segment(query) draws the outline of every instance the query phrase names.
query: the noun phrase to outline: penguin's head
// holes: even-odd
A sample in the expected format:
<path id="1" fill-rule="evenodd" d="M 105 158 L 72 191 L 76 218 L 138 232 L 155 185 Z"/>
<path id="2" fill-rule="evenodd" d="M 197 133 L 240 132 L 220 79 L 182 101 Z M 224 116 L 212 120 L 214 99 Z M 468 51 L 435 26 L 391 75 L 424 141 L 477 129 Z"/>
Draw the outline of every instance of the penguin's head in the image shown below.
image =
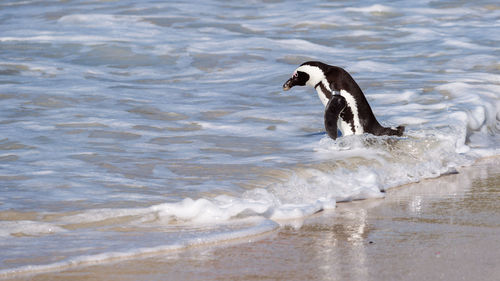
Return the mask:
<path id="1" fill-rule="evenodd" d="M 314 87 L 318 82 L 325 78 L 324 72 L 317 66 L 318 62 L 305 62 L 295 70 L 291 78 L 286 81 L 283 86 L 283 90 L 286 91 L 295 86 L 304 86 L 306 85 Z"/>
<path id="2" fill-rule="evenodd" d="M 286 91 L 293 87 L 294 86 L 305 86 L 310 77 L 306 72 L 298 70 L 296 70 L 293 74 L 291 78 L 287 80 L 283 86 L 283 90 Z"/>

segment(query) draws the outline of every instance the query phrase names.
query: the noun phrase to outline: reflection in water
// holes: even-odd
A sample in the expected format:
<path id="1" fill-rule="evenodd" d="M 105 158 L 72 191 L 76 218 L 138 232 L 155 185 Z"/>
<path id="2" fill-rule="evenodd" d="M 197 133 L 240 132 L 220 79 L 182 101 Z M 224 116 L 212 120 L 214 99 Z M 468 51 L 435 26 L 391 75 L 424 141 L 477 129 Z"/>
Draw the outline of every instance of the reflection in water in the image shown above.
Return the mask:
<path id="1" fill-rule="evenodd" d="M 389 190 L 386 201 L 395 202 L 405 207 L 410 216 L 405 219 L 432 219 L 437 216 L 463 212 L 464 208 L 473 211 L 486 207 L 483 199 L 489 199 L 483 197 L 494 196 L 489 193 L 496 192 L 490 188 L 500 184 L 494 182 L 497 177 L 498 171 L 494 169 L 500 164 L 500 160 L 496 158 L 491 159 L 485 159 L 476 164 L 475 168 L 469 168 L 461 169 L 458 174 L 453 174 L 430 180 L 425 180 L 417 184 L 412 184 Z M 486 185 L 489 189 L 483 189 Z M 429 210 L 434 210 L 430 214 Z"/>
<path id="2" fill-rule="evenodd" d="M 415 196 L 415 198 L 411 201 L 409 205 L 410 205 L 410 209 L 413 213 L 417 214 L 421 213 L 422 209 L 422 197 L 420 196 Z"/>
<path id="3" fill-rule="evenodd" d="M 371 280 L 372 272 L 381 270 L 373 267 L 380 264 L 380 256 L 401 263 L 401 249 L 417 247 L 422 251 L 428 243 L 440 251 L 430 252 L 433 257 L 443 257 L 447 251 L 436 246 L 449 239 L 463 239 L 472 236 L 467 232 L 482 233 L 483 226 L 488 234 L 491 227 L 500 227 L 497 216 L 492 216 L 499 207 L 495 198 L 499 198 L 500 176 L 497 168 L 500 164 L 500 158 L 481 160 L 475 167 L 460 169 L 459 173 L 404 186 L 389 190 L 385 199 L 339 204 L 335 211 L 306 221 L 299 233 L 314 240 L 312 249 L 303 248 L 302 252 L 314 251 L 317 268 L 323 275 L 319 280 Z M 481 227 L 478 231 L 470 227 Z M 329 223 L 324 222 L 326 216 Z M 456 249 L 452 254 L 457 255 Z"/>
<path id="4" fill-rule="evenodd" d="M 310 235 L 314 237 L 314 246 L 311 250 L 315 253 L 316 259 L 319 263 L 318 268 L 323 274 L 322 280 L 367 280 L 368 276 L 368 270 L 366 266 L 366 248 L 369 244 L 367 238 L 369 231 L 367 223 L 367 208 L 356 206 L 358 204 L 345 204 L 338 207 L 335 214 L 330 222 L 335 221 L 333 225 L 313 225 L 314 227 L 305 226 L 303 231 L 311 231 Z M 346 267 L 347 263 L 351 266 Z"/>

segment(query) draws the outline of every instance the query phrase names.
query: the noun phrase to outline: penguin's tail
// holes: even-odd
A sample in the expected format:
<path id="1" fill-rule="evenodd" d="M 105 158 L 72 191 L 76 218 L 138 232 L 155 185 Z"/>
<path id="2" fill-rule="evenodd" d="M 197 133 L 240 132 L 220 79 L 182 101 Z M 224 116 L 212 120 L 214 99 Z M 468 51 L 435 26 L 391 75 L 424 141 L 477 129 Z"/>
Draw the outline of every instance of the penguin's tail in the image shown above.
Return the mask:
<path id="1" fill-rule="evenodd" d="M 401 126 L 396 127 L 396 134 L 394 135 L 401 136 L 402 136 L 405 129 L 405 126 L 399 125 Z"/>
<path id="2" fill-rule="evenodd" d="M 369 133 L 371 133 L 378 136 L 386 135 L 389 136 L 402 136 L 404 132 L 405 128 L 406 127 L 401 125 L 395 128 L 393 127 L 385 127 L 379 126 L 379 129 L 376 130 L 372 132 Z"/>
<path id="3" fill-rule="evenodd" d="M 391 127 L 386 127 L 381 131 L 379 135 L 397 136 L 402 136 L 405 129 L 405 127 L 403 126 L 399 126 L 395 128 Z"/>

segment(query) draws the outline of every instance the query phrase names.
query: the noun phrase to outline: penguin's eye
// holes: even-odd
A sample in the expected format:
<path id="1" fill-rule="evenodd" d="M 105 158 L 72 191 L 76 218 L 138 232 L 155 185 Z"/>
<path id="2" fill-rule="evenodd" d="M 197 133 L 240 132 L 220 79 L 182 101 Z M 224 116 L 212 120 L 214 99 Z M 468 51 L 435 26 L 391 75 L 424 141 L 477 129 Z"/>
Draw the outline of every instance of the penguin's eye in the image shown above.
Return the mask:
<path id="1" fill-rule="evenodd" d="M 295 72 L 292 77 L 294 78 L 298 77 L 298 73 L 296 72 Z"/>

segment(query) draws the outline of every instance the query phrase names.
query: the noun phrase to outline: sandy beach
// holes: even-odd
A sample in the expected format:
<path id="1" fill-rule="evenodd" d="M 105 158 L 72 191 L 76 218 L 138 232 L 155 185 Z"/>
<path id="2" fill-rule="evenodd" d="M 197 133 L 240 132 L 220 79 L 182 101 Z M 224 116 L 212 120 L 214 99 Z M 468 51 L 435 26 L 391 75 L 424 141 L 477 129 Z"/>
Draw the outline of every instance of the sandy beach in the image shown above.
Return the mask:
<path id="1" fill-rule="evenodd" d="M 395 188 L 388 191 L 385 199 L 373 199 L 339 204 L 335 210 L 317 214 L 302 221 L 283 222 L 284 226 L 272 233 L 242 241 L 233 241 L 226 244 L 197 247 L 182 251 L 98 265 L 71 268 L 67 270 L 22 277 L 17 280 L 336 280 L 496 280 L 500 274 L 500 157 L 480 160 L 474 166 L 461 168 L 458 173 Z"/>

